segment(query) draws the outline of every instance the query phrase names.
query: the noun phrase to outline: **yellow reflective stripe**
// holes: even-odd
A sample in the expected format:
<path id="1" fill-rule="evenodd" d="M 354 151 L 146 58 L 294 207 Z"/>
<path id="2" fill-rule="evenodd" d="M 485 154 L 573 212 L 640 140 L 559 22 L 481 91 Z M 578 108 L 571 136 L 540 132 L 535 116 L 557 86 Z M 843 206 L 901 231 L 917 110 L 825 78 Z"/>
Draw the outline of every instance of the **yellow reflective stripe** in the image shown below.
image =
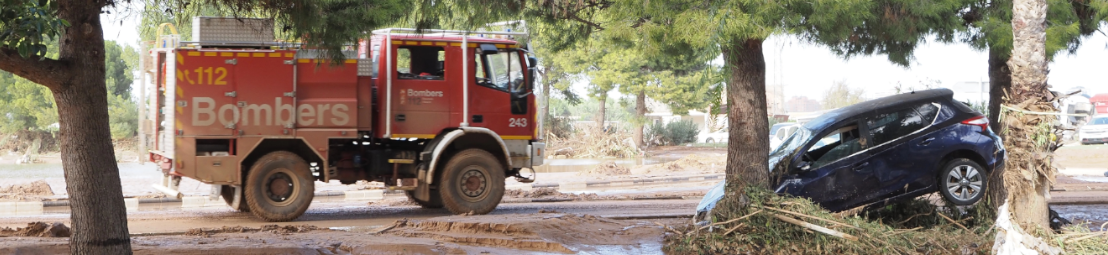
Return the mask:
<path id="1" fill-rule="evenodd" d="M 284 57 L 289 58 L 293 57 L 295 55 L 292 53 L 284 53 Z"/>
<path id="2" fill-rule="evenodd" d="M 239 57 L 250 57 L 250 54 L 248 53 L 237 53 L 236 56 Z"/>
<path id="3" fill-rule="evenodd" d="M 418 42 L 416 41 L 405 41 L 405 44 L 408 45 L 418 45 Z"/>
<path id="4" fill-rule="evenodd" d="M 505 48 L 508 47 L 504 44 L 496 44 L 494 45 L 498 48 Z"/>
<path id="5" fill-rule="evenodd" d="M 204 52 L 203 55 L 206 56 L 215 56 L 218 54 L 215 52 Z"/>
<path id="6" fill-rule="evenodd" d="M 252 53 L 251 56 L 254 57 L 265 57 L 266 54 L 264 53 Z"/>
<path id="7" fill-rule="evenodd" d="M 177 52 L 176 53 L 176 59 L 178 64 L 180 65 L 184 65 L 184 59 L 182 55 L 181 55 L 179 51 Z"/>
<path id="8" fill-rule="evenodd" d="M 393 40 L 395 41 L 392 41 L 393 44 L 403 44 L 403 41 Z"/>
<path id="9" fill-rule="evenodd" d="M 426 41 L 422 41 L 421 43 L 420 41 L 420 45 L 433 45 L 433 42 Z"/>
<path id="10" fill-rule="evenodd" d="M 475 43 L 468 43 L 468 47 L 477 47 Z"/>
<path id="11" fill-rule="evenodd" d="M 391 136 L 394 138 L 412 138 L 431 139 L 435 137 L 435 135 L 433 134 L 395 134 Z"/>
<path id="12" fill-rule="evenodd" d="M 357 60 L 355 59 L 347 59 L 343 62 L 349 64 L 356 64 L 357 62 Z"/>
<path id="13" fill-rule="evenodd" d="M 309 59 L 298 59 L 297 62 L 300 63 L 309 63 L 312 61 Z"/>
<path id="14" fill-rule="evenodd" d="M 186 54 L 189 56 L 200 56 L 200 52 L 192 51 L 190 51 Z"/>
<path id="15" fill-rule="evenodd" d="M 268 56 L 271 57 L 282 57 L 282 54 L 280 53 L 269 53 Z"/>
<path id="16" fill-rule="evenodd" d="M 434 45 L 439 46 L 445 46 L 448 44 L 444 42 L 435 42 Z"/>
<path id="17" fill-rule="evenodd" d="M 504 140 L 529 140 L 533 137 L 531 136 L 524 135 L 520 136 L 499 136 Z"/>
<path id="18" fill-rule="evenodd" d="M 233 53 L 229 52 L 221 52 L 220 55 L 222 57 L 232 57 L 233 55 Z"/>

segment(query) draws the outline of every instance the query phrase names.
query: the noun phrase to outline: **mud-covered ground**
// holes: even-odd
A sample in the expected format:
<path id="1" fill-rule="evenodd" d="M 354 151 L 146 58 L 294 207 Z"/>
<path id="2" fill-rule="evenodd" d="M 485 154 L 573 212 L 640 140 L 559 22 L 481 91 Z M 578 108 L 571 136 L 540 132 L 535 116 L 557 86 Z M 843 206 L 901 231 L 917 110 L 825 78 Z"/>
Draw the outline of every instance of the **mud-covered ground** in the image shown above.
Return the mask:
<path id="1" fill-rule="evenodd" d="M 621 190 L 593 190 L 561 191 L 550 188 L 508 191 L 502 204 L 488 216 L 456 216 L 443 209 L 422 209 L 401 196 L 391 195 L 382 200 L 370 202 L 317 199 L 305 215 L 295 221 L 277 224 L 261 221 L 249 213 L 237 212 L 225 207 L 142 209 L 128 212 L 128 224 L 136 254 L 553 254 L 576 253 L 607 254 L 659 254 L 666 226 L 685 225 L 703 192 L 717 181 L 703 181 Z M 1108 203 L 1087 203 L 1099 196 L 1108 197 L 1108 184 L 1095 182 L 1097 167 L 1108 167 L 1108 146 L 1068 146 L 1059 151 L 1057 158 L 1062 171 L 1052 193 L 1054 201 L 1069 199 L 1077 202 L 1051 206 L 1064 217 L 1097 228 L 1108 219 Z M 565 182 L 589 180 L 619 180 L 665 176 L 706 175 L 722 173 L 725 151 L 717 148 L 698 148 L 665 147 L 646 152 L 654 157 L 670 157 L 665 163 L 642 166 L 600 165 L 573 172 L 538 173 L 539 182 Z M 69 216 L 65 211 L 34 216 L 0 217 L 0 254 L 60 254 L 68 252 L 68 237 L 41 237 L 47 229 L 19 230 L 32 222 L 45 222 L 34 226 L 60 229 L 55 222 L 70 226 Z M 42 192 L 42 183 L 7 189 Z M 370 185 L 336 186 L 340 188 L 374 188 Z M 196 186 L 190 191 L 205 195 L 207 190 Z M 21 236 L 17 233 L 41 233 L 33 236 Z M 0 185 L 0 194 L 7 188 Z"/>

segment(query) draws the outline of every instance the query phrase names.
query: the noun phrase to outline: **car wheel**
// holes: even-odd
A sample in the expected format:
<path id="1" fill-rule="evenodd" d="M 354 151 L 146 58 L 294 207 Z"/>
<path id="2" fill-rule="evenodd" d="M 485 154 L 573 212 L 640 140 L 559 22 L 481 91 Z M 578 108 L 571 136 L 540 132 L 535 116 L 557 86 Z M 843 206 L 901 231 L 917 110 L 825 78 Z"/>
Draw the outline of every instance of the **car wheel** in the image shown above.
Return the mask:
<path id="1" fill-rule="evenodd" d="M 452 156 L 442 170 L 441 180 L 438 179 L 440 196 L 445 207 L 454 214 L 486 214 L 495 209 L 503 197 L 505 188 L 505 170 L 501 163 L 492 154 L 480 149 L 467 149 Z"/>
<path id="2" fill-rule="evenodd" d="M 987 185 L 988 173 L 977 163 L 971 160 L 963 158 L 959 158 L 951 161 L 944 166 L 940 175 L 939 183 L 940 187 L 940 192 L 946 200 L 956 205 L 970 205 L 977 202 L 984 196 Z"/>
<path id="3" fill-rule="evenodd" d="M 707 138 L 705 141 L 705 143 L 713 143 L 715 142 L 713 138 Z"/>
<path id="4" fill-rule="evenodd" d="M 414 202 L 423 208 L 432 209 L 436 209 L 444 207 L 441 196 L 439 192 L 432 191 L 429 195 L 430 197 L 429 201 L 424 201 L 414 198 L 414 191 L 404 191 L 405 195 L 407 196 L 409 200 Z"/>
<path id="5" fill-rule="evenodd" d="M 266 154 L 254 164 L 247 176 L 244 198 L 249 206 L 250 211 L 258 217 L 268 221 L 290 221 L 300 216 L 307 210 L 314 196 L 314 180 L 307 163 L 297 155 L 287 151 L 277 151 Z"/>

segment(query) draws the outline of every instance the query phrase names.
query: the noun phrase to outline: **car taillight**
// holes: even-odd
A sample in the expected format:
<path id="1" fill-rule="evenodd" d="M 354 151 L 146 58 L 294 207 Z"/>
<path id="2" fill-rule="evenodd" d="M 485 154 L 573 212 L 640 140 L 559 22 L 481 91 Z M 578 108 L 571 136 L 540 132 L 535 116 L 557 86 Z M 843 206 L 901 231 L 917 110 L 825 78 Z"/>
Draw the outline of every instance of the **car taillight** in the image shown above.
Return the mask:
<path id="1" fill-rule="evenodd" d="M 962 121 L 961 124 L 971 125 L 980 127 L 981 128 L 981 132 L 984 132 L 988 130 L 989 123 L 987 118 L 984 116 L 978 116 Z"/>

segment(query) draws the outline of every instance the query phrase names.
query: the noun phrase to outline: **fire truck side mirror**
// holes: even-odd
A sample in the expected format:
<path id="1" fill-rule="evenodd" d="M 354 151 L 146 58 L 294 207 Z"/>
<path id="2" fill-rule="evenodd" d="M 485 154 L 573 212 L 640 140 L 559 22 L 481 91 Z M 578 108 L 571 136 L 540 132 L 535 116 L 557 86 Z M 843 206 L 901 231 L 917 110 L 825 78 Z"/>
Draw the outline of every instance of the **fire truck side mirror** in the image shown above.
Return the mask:
<path id="1" fill-rule="evenodd" d="M 527 83 L 528 89 L 526 90 L 530 91 L 534 89 L 535 87 L 536 74 L 537 58 L 531 56 L 529 57 L 528 58 L 528 71 L 527 75 L 528 75 Z"/>

